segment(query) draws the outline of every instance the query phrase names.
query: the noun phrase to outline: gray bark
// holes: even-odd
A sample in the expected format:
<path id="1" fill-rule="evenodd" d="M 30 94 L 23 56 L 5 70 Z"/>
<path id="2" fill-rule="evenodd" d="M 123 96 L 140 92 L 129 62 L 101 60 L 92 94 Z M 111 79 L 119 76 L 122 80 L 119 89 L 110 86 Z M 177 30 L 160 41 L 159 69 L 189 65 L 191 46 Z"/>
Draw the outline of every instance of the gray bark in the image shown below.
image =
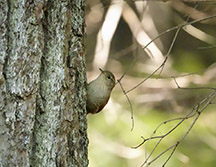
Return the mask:
<path id="1" fill-rule="evenodd" d="M 57 1 L 37 0 L 33 1 L 29 0 L 6 0 L 0 1 L 0 167 L 26 167 L 30 166 L 39 167 L 53 167 L 58 166 L 65 167 L 78 166 L 83 167 L 88 166 L 87 149 L 88 145 L 86 111 L 85 107 L 86 99 L 86 93 L 85 56 L 83 39 L 84 37 L 84 0 L 67 0 Z"/>

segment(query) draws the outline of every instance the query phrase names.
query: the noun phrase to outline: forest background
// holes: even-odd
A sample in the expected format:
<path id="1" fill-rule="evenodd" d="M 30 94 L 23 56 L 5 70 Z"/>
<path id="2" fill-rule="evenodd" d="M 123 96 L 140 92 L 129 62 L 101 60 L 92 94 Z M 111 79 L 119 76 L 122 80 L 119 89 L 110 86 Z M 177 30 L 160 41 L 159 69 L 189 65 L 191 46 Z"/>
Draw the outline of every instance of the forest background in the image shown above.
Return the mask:
<path id="1" fill-rule="evenodd" d="M 109 102 L 103 111 L 96 115 L 88 115 L 89 159 L 90 167 L 112 166 L 125 167 L 143 166 L 147 165 L 154 166 L 183 167 L 200 167 L 205 166 L 214 167 L 216 163 L 216 128 L 215 101 L 216 57 L 216 28 L 216 1 L 210 1 L 125 1 L 117 0 L 107 1 L 91 0 L 86 3 L 86 23 L 87 41 L 86 39 L 88 81 L 93 80 L 99 73 L 98 68 L 107 69 L 114 73 L 118 82 L 114 89 Z M 141 144 L 139 148 L 132 148 Z M 150 140 L 143 143 L 146 138 Z"/>

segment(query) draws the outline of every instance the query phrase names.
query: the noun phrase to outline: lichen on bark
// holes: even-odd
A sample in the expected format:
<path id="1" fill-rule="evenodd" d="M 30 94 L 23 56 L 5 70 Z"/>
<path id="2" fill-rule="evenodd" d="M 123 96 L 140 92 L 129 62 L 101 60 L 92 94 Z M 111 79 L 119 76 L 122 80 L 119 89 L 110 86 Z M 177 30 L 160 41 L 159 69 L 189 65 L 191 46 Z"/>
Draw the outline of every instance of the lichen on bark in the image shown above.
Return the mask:
<path id="1" fill-rule="evenodd" d="M 0 131 L 0 166 L 60 166 L 70 167 L 71 166 L 88 166 L 87 150 L 88 142 L 86 129 L 87 125 L 85 105 L 86 97 L 86 84 L 85 65 L 84 60 L 85 56 L 84 45 L 84 0 L 40 1 L 20 0 L 16 1 L 12 0 L 0 3 L 2 21 L 1 28 L 0 71 Z"/>

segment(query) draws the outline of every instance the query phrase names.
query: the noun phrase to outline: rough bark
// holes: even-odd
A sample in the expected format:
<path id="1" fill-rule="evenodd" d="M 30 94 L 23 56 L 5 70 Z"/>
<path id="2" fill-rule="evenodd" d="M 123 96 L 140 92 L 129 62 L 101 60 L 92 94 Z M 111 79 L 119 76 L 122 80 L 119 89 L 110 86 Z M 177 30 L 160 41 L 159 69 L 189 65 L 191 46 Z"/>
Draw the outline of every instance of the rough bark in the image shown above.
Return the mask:
<path id="1" fill-rule="evenodd" d="M 88 142 L 86 130 L 87 129 L 85 104 L 86 98 L 86 84 L 85 65 L 84 60 L 85 56 L 83 40 L 84 36 L 84 0 L 64 0 L 60 1 L 24 0 L 9 0 L 0 2 L 0 107 L 0 167 L 13 167 L 17 166 L 24 167 L 32 166 L 37 167 L 51 167 L 60 166 L 62 167 L 79 166 L 83 167 L 88 166 L 87 151 Z"/>

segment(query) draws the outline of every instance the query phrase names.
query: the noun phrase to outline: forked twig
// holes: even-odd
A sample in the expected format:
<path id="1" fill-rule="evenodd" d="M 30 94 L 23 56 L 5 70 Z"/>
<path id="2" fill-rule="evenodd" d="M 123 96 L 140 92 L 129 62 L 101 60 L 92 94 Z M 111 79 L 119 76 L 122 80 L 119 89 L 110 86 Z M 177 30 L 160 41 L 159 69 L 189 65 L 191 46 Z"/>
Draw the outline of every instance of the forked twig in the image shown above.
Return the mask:
<path id="1" fill-rule="evenodd" d="M 178 146 L 190 132 L 193 127 L 197 121 L 200 116 L 200 115 L 208 106 L 213 101 L 216 96 L 216 91 L 215 88 L 213 92 L 212 92 L 202 100 L 194 106 L 192 110 L 184 117 L 171 119 L 163 122 L 157 126 L 153 133 L 151 137 L 147 138 L 141 137 L 143 138 L 143 142 L 142 142 L 137 146 L 132 148 L 137 148 L 141 146 L 147 141 L 149 142 L 150 141 L 153 139 L 159 139 L 159 140 L 154 147 L 141 166 L 143 167 L 145 165 L 146 167 L 149 166 L 155 161 L 170 150 L 172 149 L 171 153 L 163 164 L 162 166 L 164 167 L 172 156 Z M 166 137 L 179 127 L 184 121 L 195 116 L 196 116 L 188 129 L 182 137 L 174 144 L 168 148 L 163 151 L 150 161 L 148 163 L 148 161 L 164 138 Z M 154 136 L 158 129 L 163 125 L 176 120 L 180 120 L 173 128 L 163 135 L 155 136 Z"/>
<path id="2" fill-rule="evenodd" d="M 213 14 L 213 15 L 205 17 L 188 22 L 178 25 L 167 30 L 161 33 L 150 41 L 148 44 L 143 47 L 143 49 L 145 49 L 153 42 L 162 36 L 172 31 L 177 29 L 177 31 L 175 35 L 176 37 L 174 39 L 177 37 L 178 33 L 178 31 L 182 28 L 188 26 L 186 25 L 190 25 L 203 21 L 214 18 L 215 16 L 216 18 L 216 14 Z M 127 91 L 126 90 L 126 94 L 137 88 L 139 86 L 144 82 L 150 78 L 165 65 L 166 62 L 168 57 L 166 55 L 165 58 L 161 65 L 154 71 L 144 79 L 138 84 L 132 88 Z M 131 67 L 136 61 L 137 58 L 136 57 L 128 67 L 124 73 L 120 78 L 120 80 L 124 77 Z M 169 48 L 170 52 L 173 46 Z M 172 45 L 174 44 L 175 40 L 173 40 Z"/>

